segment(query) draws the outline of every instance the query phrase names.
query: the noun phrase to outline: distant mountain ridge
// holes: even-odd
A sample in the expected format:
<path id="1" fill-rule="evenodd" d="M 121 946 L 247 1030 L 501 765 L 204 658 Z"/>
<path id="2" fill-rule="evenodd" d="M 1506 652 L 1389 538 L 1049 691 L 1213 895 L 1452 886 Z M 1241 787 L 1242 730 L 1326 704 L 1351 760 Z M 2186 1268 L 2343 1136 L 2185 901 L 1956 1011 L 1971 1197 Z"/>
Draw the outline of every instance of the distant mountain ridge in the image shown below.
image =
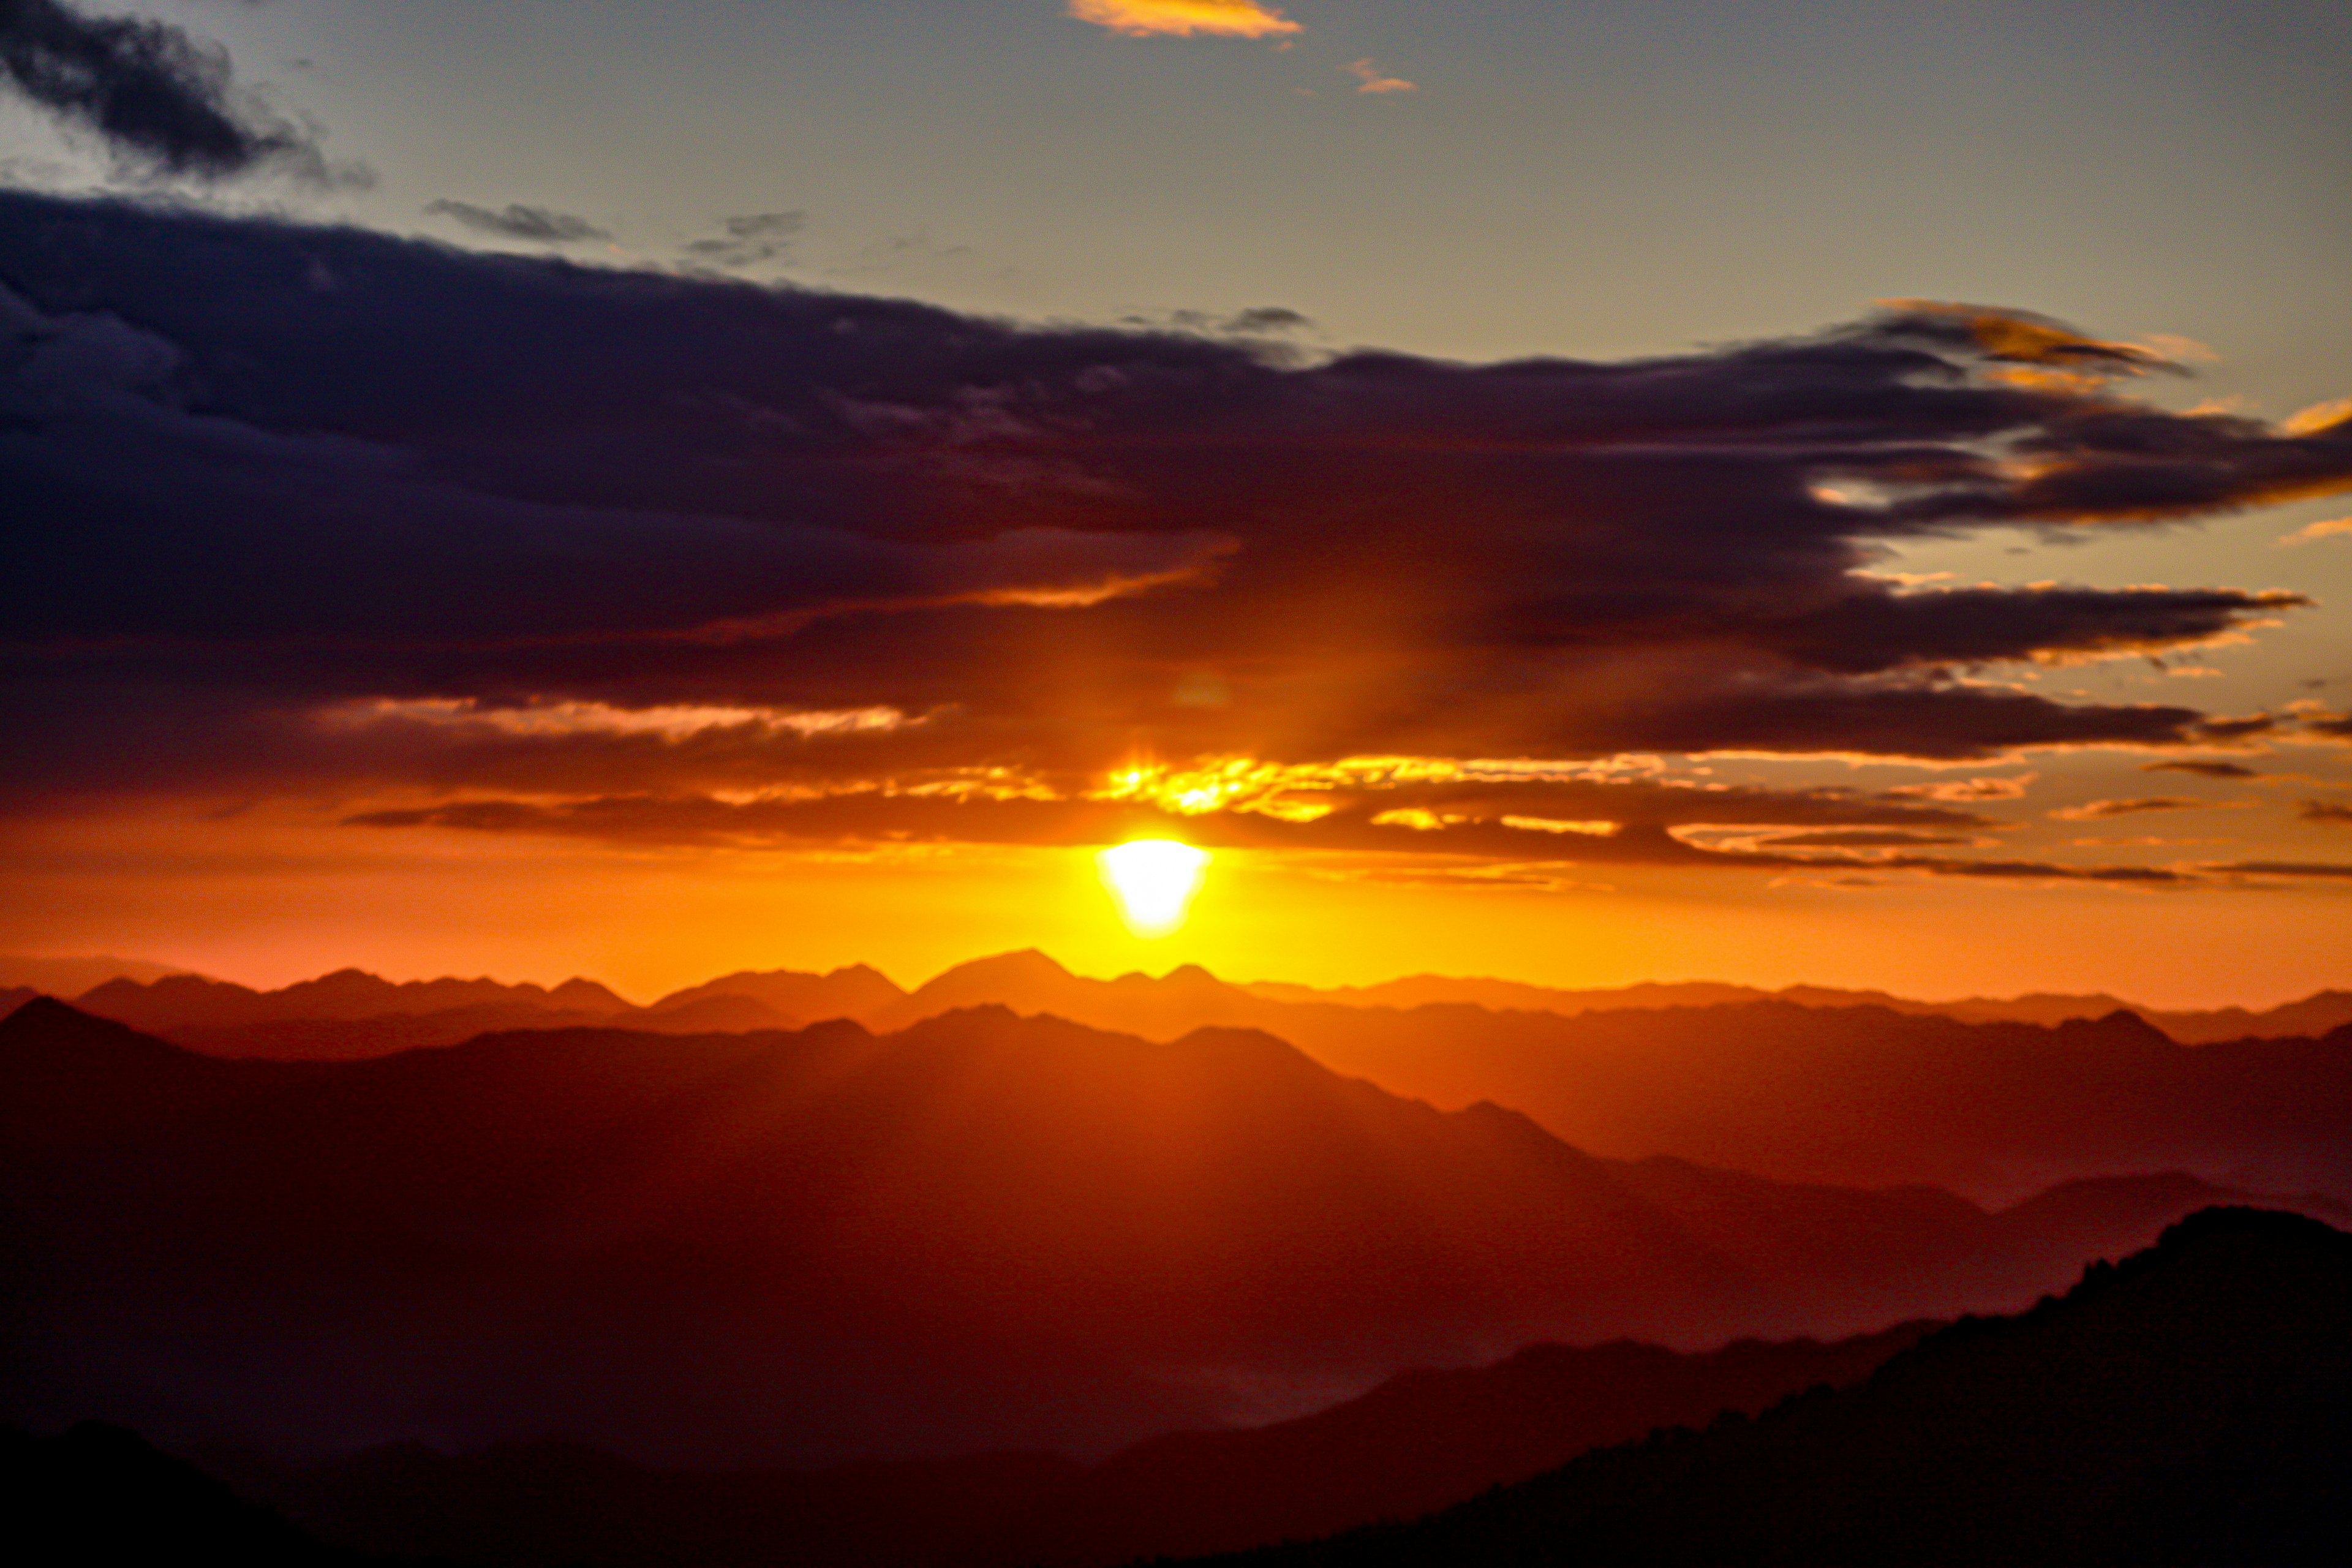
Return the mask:
<path id="1" fill-rule="evenodd" d="M 1598 1160 L 1493 1104 L 1446 1113 L 1343 1077 L 1262 1032 L 1207 1029 L 1164 1045 L 992 1008 L 947 1014 L 887 1037 L 841 1020 L 800 1031 L 667 1037 L 610 1029 L 516 1033 L 352 1064 L 218 1060 L 38 999 L 0 1023 L 0 1201 L 11 1290 L 0 1418 L 52 1422 L 100 1412 L 166 1438 L 241 1440 L 284 1452 L 428 1436 L 456 1447 L 550 1435 L 677 1462 L 742 1462 L 1034 1447 L 1097 1453 L 1178 1426 L 1274 1419 L 1341 1398 L 1404 1366 L 1474 1363 L 1541 1340 L 1587 1342 L 1627 1335 L 1692 1347 L 1738 1335 L 1847 1334 L 1907 1318 L 2018 1303 L 2228 1192 L 2183 1177 L 2078 1184 L 1994 1215 L 1933 1189 L 1867 1192 L 1792 1185 L 1669 1160 Z"/>

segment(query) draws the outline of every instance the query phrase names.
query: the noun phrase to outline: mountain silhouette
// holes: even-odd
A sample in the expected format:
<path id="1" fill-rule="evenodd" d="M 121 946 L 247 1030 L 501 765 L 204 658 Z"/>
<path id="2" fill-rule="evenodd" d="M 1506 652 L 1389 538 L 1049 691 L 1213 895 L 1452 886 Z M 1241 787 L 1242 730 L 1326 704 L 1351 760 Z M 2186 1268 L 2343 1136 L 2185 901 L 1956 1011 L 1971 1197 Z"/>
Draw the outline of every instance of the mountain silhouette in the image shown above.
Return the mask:
<path id="1" fill-rule="evenodd" d="M 2015 1318 L 1961 1321 L 1893 1359 L 1858 1388 L 1801 1395 L 1751 1421 L 1732 1417 L 1585 1456 L 1558 1470 L 1423 1520 L 1228 1559 L 1274 1568 L 1367 1568 L 1391 1563 L 1570 1564 L 2321 1564 L 2352 1561 L 2352 1236 L 2296 1215 L 2221 1208 L 2189 1216 L 2143 1254 L 2092 1269 L 2070 1293 Z"/>
<path id="2" fill-rule="evenodd" d="M 1702 1423 L 1727 1408 L 1751 1414 L 1815 1384 L 1851 1384 L 1937 1326 L 1922 1322 L 1836 1343 L 1744 1342 L 1693 1356 L 1625 1341 L 1586 1349 L 1540 1344 L 1486 1369 L 1403 1373 L 1360 1398 L 1301 1419 L 1247 1430 L 1176 1434 L 1150 1440 L 1089 1468 L 1042 1456 L 992 1456 L 801 1470 L 665 1471 L 558 1444 L 511 1445 L 457 1458 L 408 1444 L 303 1470 L 226 1453 L 203 1458 L 208 1468 L 331 1542 L 379 1552 L 516 1568 L 574 1564 L 726 1568 L 787 1561 L 813 1568 L 873 1563 L 1054 1564 L 1060 1568 L 1107 1568 L 1141 1557 L 1255 1545 L 1436 1509 L 1549 1468 L 1580 1452 L 1678 1423 Z"/>
<path id="3" fill-rule="evenodd" d="M 97 1414 L 173 1441 L 238 1441 L 287 1455 L 416 1437 L 463 1448 L 514 1437 L 562 1437 L 672 1463 L 745 1463 L 1034 1447 L 1097 1455 L 1160 1431 L 1283 1418 L 1345 1398 L 1402 1367 L 1487 1362 L 1530 1342 L 1637 1337 L 1693 1348 L 1739 1335 L 1846 1334 L 1909 1317 L 2017 1305 L 2223 1193 L 2189 1178 L 2128 1180 L 1991 1215 L 1941 1191 L 1807 1188 L 1675 1161 L 1596 1159 L 1491 1103 L 1447 1113 L 1343 1077 L 1262 1032 L 1207 1029 L 1165 1044 L 989 1008 L 944 1015 L 887 1037 L 840 1020 L 799 1031 L 672 1037 L 609 1029 L 518 1033 L 350 1064 L 207 1059 L 40 999 L 0 1024 L 6 1273 L 5 1417 L 49 1424 Z"/>

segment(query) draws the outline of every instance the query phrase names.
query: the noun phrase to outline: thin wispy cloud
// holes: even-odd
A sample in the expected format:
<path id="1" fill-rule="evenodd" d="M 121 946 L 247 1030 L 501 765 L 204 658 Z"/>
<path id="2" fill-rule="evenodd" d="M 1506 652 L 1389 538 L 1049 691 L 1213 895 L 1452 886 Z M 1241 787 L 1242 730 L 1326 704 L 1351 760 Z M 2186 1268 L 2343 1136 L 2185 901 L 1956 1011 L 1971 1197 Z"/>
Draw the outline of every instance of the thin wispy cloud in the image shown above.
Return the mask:
<path id="1" fill-rule="evenodd" d="M 1067 16 L 1127 36 L 1213 37 L 1254 38 L 1295 35 L 1304 28 L 1275 8 L 1252 0 L 1068 0 Z"/>
<path id="2" fill-rule="evenodd" d="M 1340 68 L 1344 73 L 1354 77 L 1358 82 L 1355 91 L 1360 94 L 1381 94 L 1410 93 L 1419 90 L 1417 83 L 1403 79 L 1383 74 L 1370 58 L 1361 58 Z"/>

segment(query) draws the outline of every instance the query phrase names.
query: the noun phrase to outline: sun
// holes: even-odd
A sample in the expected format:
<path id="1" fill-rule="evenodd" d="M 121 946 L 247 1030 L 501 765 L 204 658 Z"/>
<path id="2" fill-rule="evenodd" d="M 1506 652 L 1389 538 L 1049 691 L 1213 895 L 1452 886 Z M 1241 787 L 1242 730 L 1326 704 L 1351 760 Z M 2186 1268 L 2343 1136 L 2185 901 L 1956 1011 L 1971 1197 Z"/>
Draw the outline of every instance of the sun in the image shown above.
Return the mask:
<path id="1" fill-rule="evenodd" d="M 1096 858 L 1100 875 L 1117 900 L 1126 924 L 1134 934 L 1144 937 L 1162 937 L 1180 928 L 1201 886 L 1211 854 L 1171 839 L 1134 840 L 1102 851 Z"/>

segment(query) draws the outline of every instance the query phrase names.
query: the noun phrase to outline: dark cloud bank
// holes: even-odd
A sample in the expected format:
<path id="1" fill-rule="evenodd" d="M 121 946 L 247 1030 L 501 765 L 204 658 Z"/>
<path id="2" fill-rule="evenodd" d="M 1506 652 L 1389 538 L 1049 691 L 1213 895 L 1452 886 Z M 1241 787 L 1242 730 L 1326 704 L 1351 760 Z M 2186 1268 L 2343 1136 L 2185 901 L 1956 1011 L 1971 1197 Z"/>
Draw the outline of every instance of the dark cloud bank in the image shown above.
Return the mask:
<path id="1" fill-rule="evenodd" d="M 2034 745 L 2202 746 L 2260 735 L 2271 720 L 2219 720 L 2185 706 L 2063 703 L 1971 676 L 2004 660 L 2162 652 L 2295 609 L 2296 595 L 2221 589 L 1913 591 L 1864 574 L 1881 542 L 2005 522 L 2068 532 L 2166 521 L 2352 485 L 2352 422 L 2292 432 L 2227 415 L 2164 413 L 2117 390 L 2148 356 L 2013 313 L 1914 306 L 1803 338 L 1640 362 L 1460 364 L 1366 352 L 1316 363 L 1214 335 L 1015 327 L 908 303 L 463 252 L 373 234 L 0 193 L 0 479 L 10 497 L 6 699 L 16 733 L 44 740 L 12 773 L 17 810 L 127 787 L 194 796 L 303 786 L 419 792 L 372 818 L 665 838 L 921 836 L 1081 843 L 1149 808 L 1085 798 L 1122 761 L 1239 756 L 1307 771 L 1362 755 L 1582 760 L 1721 750 L 1972 760 Z M 1981 819 L 1914 800 L 1803 792 L 1757 797 L 1560 769 L 1441 780 L 1325 771 L 1307 811 L 1194 818 L 1203 839 L 1547 859 L 1726 860 L 1667 831 L 1697 822 L 1949 831 Z"/>

